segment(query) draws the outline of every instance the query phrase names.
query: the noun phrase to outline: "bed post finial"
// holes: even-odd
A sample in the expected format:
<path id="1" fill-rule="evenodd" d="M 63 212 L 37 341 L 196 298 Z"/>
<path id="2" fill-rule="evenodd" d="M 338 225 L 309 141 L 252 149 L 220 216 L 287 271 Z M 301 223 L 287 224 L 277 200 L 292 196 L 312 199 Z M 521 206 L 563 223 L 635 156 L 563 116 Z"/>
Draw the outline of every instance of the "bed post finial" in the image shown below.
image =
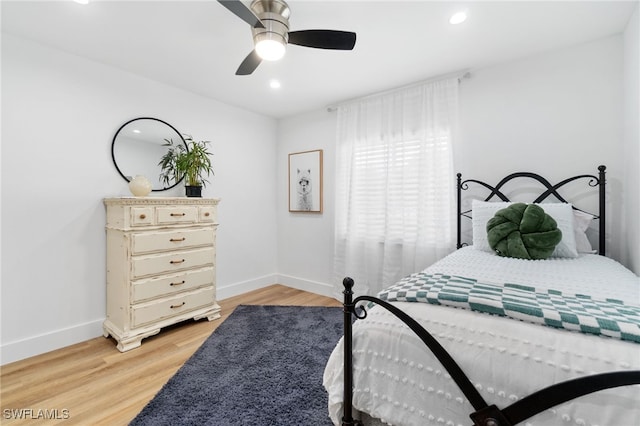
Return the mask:
<path id="1" fill-rule="evenodd" d="M 352 295 L 351 289 L 352 289 L 354 285 L 354 281 L 353 279 L 349 277 L 345 277 L 343 280 L 343 285 L 345 288 L 345 292 L 350 292 Z"/>

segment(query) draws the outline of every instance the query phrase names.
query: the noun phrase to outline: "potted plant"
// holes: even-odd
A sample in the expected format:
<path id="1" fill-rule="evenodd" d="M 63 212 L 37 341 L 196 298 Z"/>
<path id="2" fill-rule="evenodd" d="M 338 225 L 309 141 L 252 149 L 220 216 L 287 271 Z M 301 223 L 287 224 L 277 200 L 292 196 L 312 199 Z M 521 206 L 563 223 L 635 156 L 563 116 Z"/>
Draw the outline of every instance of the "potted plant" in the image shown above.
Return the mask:
<path id="1" fill-rule="evenodd" d="M 173 139 L 166 140 L 164 146 L 168 147 L 167 151 L 158 164 L 162 171 L 160 176 L 163 183 L 168 184 L 172 181 L 177 183 L 184 178 L 185 180 L 186 195 L 189 197 L 201 197 L 201 190 L 209 181 L 205 178 L 214 173 L 212 167 L 210 157 L 212 154 L 208 151 L 209 141 L 194 141 L 191 136 L 185 135 L 186 148 L 182 145 L 174 145 Z"/>

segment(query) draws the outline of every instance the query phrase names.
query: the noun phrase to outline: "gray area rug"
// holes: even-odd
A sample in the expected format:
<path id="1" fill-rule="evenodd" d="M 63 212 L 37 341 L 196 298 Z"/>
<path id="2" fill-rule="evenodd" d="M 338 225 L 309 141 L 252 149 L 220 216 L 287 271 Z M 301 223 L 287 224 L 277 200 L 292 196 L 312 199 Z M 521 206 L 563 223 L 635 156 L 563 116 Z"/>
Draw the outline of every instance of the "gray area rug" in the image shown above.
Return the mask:
<path id="1" fill-rule="evenodd" d="M 253 306 L 241 305 L 221 324 L 185 364 L 167 383 L 130 424 L 134 426 L 149 425 L 208 425 L 223 426 L 248 425 L 257 426 L 282 425 L 331 426 L 327 408 L 327 395 L 322 385 L 324 367 L 332 351 L 343 333 L 342 308 L 332 307 Z"/>

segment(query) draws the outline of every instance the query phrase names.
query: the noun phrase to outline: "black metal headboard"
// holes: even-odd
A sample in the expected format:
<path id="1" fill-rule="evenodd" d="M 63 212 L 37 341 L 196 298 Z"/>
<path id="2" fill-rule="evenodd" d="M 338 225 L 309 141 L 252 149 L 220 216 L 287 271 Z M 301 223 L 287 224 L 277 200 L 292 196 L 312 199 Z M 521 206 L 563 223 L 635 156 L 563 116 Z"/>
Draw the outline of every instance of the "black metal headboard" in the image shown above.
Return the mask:
<path id="1" fill-rule="evenodd" d="M 473 179 L 462 180 L 461 172 L 457 174 L 457 249 L 467 244 L 462 244 L 462 216 L 471 219 L 471 210 L 462 211 L 462 191 L 469 189 L 469 183 L 477 184 L 487 189 L 491 192 L 483 201 L 491 201 L 492 198 L 496 197 L 505 202 L 512 201 L 500 190 L 505 184 L 517 178 L 530 178 L 536 180 L 546 188 L 532 203 L 539 203 L 553 195 L 558 201 L 568 203 L 556 190 L 571 182 L 581 179 L 588 179 L 588 185 L 591 187 L 598 187 L 599 205 L 597 214 L 590 212 L 598 222 L 599 244 L 598 253 L 605 256 L 605 188 L 606 184 L 605 175 L 606 166 L 600 165 L 598 168 L 598 176 L 585 174 L 571 177 L 553 185 L 546 179 L 536 173 L 522 172 L 512 173 L 501 180 L 497 185 L 493 186 L 481 181 Z"/>

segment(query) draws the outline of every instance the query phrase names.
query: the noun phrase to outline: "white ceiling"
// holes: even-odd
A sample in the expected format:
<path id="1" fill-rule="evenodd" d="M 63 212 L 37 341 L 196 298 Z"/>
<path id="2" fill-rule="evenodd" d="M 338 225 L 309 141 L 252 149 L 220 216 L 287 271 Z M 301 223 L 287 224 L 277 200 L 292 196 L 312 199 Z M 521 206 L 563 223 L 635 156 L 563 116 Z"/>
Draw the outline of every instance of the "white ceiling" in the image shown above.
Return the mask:
<path id="1" fill-rule="evenodd" d="M 86 6 L 69 1 L 2 1 L 1 5 L 2 31 L 17 35 L 233 105 L 277 118 L 317 109 L 345 100 L 378 92 L 464 69 L 475 69 L 581 43 L 622 32 L 638 1 L 497 1 L 319 1 L 289 0 L 291 31 L 306 29 L 337 29 L 357 32 L 357 41 L 354 51 L 331 51 L 290 45 L 284 58 L 278 62 L 263 62 L 251 76 L 235 76 L 236 69 L 253 47 L 249 26 L 214 0 L 200 1 L 93 1 Z M 466 9 L 470 18 L 456 27 L 448 23 L 449 16 L 460 9 Z M 269 89 L 270 79 L 279 79 L 283 86 L 278 90 Z"/>

